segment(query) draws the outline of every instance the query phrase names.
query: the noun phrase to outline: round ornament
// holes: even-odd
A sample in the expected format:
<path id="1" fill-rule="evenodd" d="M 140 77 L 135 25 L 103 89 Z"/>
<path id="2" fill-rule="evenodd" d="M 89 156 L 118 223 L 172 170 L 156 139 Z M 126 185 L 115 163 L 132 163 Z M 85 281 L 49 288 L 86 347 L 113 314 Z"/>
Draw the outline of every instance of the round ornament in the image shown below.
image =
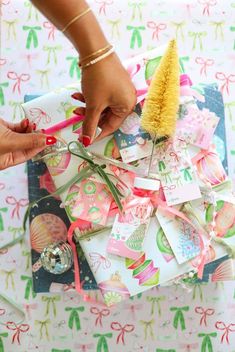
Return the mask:
<path id="1" fill-rule="evenodd" d="M 49 272 L 53 274 L 61 274 L 69 270 L 71 267 L 73 263 L 73 255 L 72 250 L 69 244 L 63 241 L 60 241 L 56 243 L 53 243 L 44 248 L 44 249 L 41 254 L 41 262 L 44 269 Z"/>

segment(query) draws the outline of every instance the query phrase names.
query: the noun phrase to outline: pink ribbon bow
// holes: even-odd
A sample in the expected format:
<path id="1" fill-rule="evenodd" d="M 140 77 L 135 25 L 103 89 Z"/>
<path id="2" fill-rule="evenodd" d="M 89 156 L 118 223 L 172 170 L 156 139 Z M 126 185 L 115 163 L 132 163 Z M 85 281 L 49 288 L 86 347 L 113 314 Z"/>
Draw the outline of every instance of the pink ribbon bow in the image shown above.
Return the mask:
<path id="1" fill-rule="evenodd" d="M 23 306 L 28 316 L 28 319 L 31 320 L 31 310 L 35 310 L 38 306 L 38 304 L 36 303 L 32 303 L 34 304 L 23 304 Z"/>
<path id="2" fill-rule="evenodd" d="M 51 122 L 51 117 L 45 112 L 42 109 L 38 108 L 31 108 L 29 111 L 29 113 L 32 118 L 32 122 L 33 122 L 37 125 L 39 125 L 41 121 L 45 124 L 47 124 Z"/>
<path id="3" fill-rule="evenodd" d="M 225 342 L 224 341 L 225 338 L 228 345 L 229 343 L 229 333 L 231 332 L 235 332 L 235 324 L 230 324 L 226 326 L 224 322 L 216 322 L 215 327 L 219 330 L 224 331 L 224 333 L 221 338 L 221 343 Z"/>
<path id="4" fill-rule="evenodd" d="M 113 4 L 113 0 L 106 1 L 102 0 L 96 0 L 96 3 L 101 4 L 100 8 L 99 9 L 99 15 L 103 14 L 102 13 L 103 11 L 103 13 L 106 17 L 106 6 L 109 5 Z"/>
<path id="5" fill-rule="evenodd" d="M 89 343 L 91 344 L 79 344 L 75 343 L 74 347 L 77 349 L 81 352 L 87 352 L 87 351 L 92 349 L 94 345 L 95 344 Z"/>
<path id="6" fill-rule="evenodd" d="M 7 73 L 7 77 L 12 80 L 16 80 L 16 82 L 13 86 L 13 90 L 12 91 L 14 94 L 17 88 L 18 93 L 21 94 L 21 84 L 22 82 L 26 82 L 30 80 L 30 76 L 31 75 L 22 73 L 24 74 L 18 75 L 16 72 L 10 71 Z"/>
<path id="7" fill-rule="evenodd" d="M 0 311 L 0 316 L 4 315 L 6 311 L 5 309 L 1 308 Z"/>
<path id="8" fill-rule="evenodd" d="M 46 21 L 44 22 L 43 23 L 43 27 L 47 29 L 49 29 L 48 36 L 48 40 L 52 39 L 53 41 L 55 38 L 55 33 L 56 27 L 51 23 Z"/>
<path id="9" fill-rule="evenodd" d="M 6 64 L 7 60 L 2 58 L 0 58 L 0 66 L 2 66 Z"/>
<path id="10" fill-rule="evenodd" d="M 125 344 L 125 333 L 131 333 L 135 329 L 134 325 L 130 324 L 126 324 L 123 326 L 121 326 L 121 324 L 117 322 L 112 322 L 111 325 L 111 329 L 115 331 L 120 331 L 120 334 L 117 336 L 116 343 L 119 344 L 120 340 L 124 346 Z"/>
<path id="11" fill-rule="evenodd" d="M 206 13 L 209 17 L 210 13 L 210 7 L 214 6 L 218 3 L 217 2 L 216 0 L 198 0 L 199 4 L 200 4 L 204 5 L 203 14 L 204 15 L 206 15 Z"/>
<path id="12" fill-rule="evenodd" d="M 195 60 L 196 63 L 200 65 L 201 65 L 200 74 L 201 75 L 205 74 L 203 75 L 207 76 L 207 71 L 208 67 L 213 66 L 214 64 L 214 60 L 212 59 L 205 59 L 201 57 L 197 57 Z"/>
<path id="13" fill-rule="evenodd" d="M 194 343 L 190 344 L 180 344 L 180 347 L 186 352 L 191 352 L 194 348 L 194 350 L 198 348 L 199 344 L 197 343 Z"/>
<path id="14" fill-rule="evenodd" d="M 230 92 L 230 85 L 231 83 L 235 83 L 235 75 L 233 74 L 231 74 L 227 76 L 222 72 L 217 72 L 215 76 L 217 80 L 224 82 L 221 87 L 221 93 L 224 94 L 224 90 L 226 90 L 226 92 L 229 96 Z"/>
<path id="15" fill-rule="evenodd" d="M 110 310 L 105 308 L 100 310 L 96 307 L 91 307 L 90 310 L 91 313 L 95 315 L 97 315 L 96 321 L 95 322 L 95 326 L 99 325 L 99 326 L 103 327 L 102 321 L 103 317 L 108 317 L 106 316 L 110 315 Z"/>
<path id="16" fill-rule="evenodd" d="M 215 312 L 215 310 L 213 309 L 207 308 L 209 309 L 205 309 L 202 307 L 196 307 L 195 310 L 196 313 L 202 315 L 201 319 L 200 320 L 200 325 L 205 324 L 206 327 L 207 325 L 207 318 L 208 316 L 212 316 Z"/>
<path id="17" fill-rule="evenodd" d="M 28 331 L 30 327 L 28 324 L 21 324 L 17 325 L 16 323 L 12 322 L 7 322 L 6 325 L 7 329 L 14 331 L 16 331 L 15 332 L 12 337 L 12 343 L 14 343 L 16 339 L 18 343 L 19 345 L 20 343 L 20 334 Z"/>
<path id="18" fill-rule="evenodd" d="M 153 21 L 149 21 L 147 24 L 147 26 L 148 28 L 153 29 L 152 38 L 153 41 L 156 37 L 156 39 L 159 40 L 159 35 L 160 31 L 164 30 L 168 27 L 167 26 L 165 23 L 161 23 L 157 24 L 157 23 Z"/>
<path id="19" fill-rule="evenodd" d="M 141 304 L 128 304 L 124 305 L 125 310 L 128 310 L 128 317 L 130 313 L 131 317 L 131 319 L 134 321 L 136 318 L 136 311 L 140 310 L 141 308 L 142 310 L 143 305 Z"/>
<path id="20" fill-rule="evenodd" d="M 28 204 L 28 200 L 26 199 L 20 199 L 18 202 L 14 196 L 9 196 L 6 198 L 6 202 L 7 204 L 15 206 L 12 211 L 11 216 L 11 218 L 14 218 L 15 216 L 16 215 L 19 220 L 20 218 L 20 208 L 22 207 L 26 207 Z"/>

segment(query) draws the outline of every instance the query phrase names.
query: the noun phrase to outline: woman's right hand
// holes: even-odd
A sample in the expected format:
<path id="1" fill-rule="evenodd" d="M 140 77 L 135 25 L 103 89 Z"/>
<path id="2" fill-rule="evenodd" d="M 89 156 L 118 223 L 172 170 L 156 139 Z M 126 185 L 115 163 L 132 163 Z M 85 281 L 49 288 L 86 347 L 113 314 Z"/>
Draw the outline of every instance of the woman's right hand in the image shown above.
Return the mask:
<path id="1" fill-rule="evenodd" d="M 10 123 L 0 119 L 0 170 L 22 163 L 32 158 L 46 147 L 56 143 L 56 138 L 53 136 L 46 136 L 41 133 L 32 133 L 36 126 L 34 124 L 30 124 L 28 119 L 23 119 L 20 123 L 16 124 Z"/>

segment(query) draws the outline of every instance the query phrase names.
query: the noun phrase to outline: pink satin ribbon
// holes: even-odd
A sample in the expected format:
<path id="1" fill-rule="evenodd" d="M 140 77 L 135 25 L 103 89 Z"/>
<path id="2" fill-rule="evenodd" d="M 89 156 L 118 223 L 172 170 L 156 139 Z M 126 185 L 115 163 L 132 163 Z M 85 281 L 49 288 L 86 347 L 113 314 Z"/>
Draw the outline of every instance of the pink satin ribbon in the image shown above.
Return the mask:
<path id="1" fill-rule="evenodd" d="M 204 97 L 195 90 L 191 88 L 192 84 L 192 82 L 190 78 L 187 74 L 182 74 L 180 77 L 180 95 L 183 96 L 191 96 L 195 97 L 198 101 L 204 102 L 205 101 Z"/>

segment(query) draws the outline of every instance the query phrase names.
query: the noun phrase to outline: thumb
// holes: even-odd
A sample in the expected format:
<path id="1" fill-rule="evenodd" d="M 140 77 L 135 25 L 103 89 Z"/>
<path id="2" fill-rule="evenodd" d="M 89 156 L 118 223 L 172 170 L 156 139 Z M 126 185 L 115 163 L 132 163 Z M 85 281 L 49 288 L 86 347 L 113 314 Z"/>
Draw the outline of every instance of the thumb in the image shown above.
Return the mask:
<path id="1" fill-rule="evenodd" d="M 86 147 L 92 143 L 94 139 L 99 121 L 102 111 L 102 109 L 100 108 L 91 108 L 87 107 L 86 110 L 85 114 L 85 118 L 83 122 L 82 131 L 82 135 L 80 138 L 80 140 L 84 145 Z"/>
<path id="2" fill-rule="evenodd" d="M 47 136 L 43 134 L 39 133 L 33 133 L 23 134 L 12 132 L 10 137 L 11 143 L 8 147 L 8 152 L 10 152 L 34 149 L 42 149 L 46 147 L 47 145 L 51 145 L 56 143 L 56 138 L 53 136 Z"/>

